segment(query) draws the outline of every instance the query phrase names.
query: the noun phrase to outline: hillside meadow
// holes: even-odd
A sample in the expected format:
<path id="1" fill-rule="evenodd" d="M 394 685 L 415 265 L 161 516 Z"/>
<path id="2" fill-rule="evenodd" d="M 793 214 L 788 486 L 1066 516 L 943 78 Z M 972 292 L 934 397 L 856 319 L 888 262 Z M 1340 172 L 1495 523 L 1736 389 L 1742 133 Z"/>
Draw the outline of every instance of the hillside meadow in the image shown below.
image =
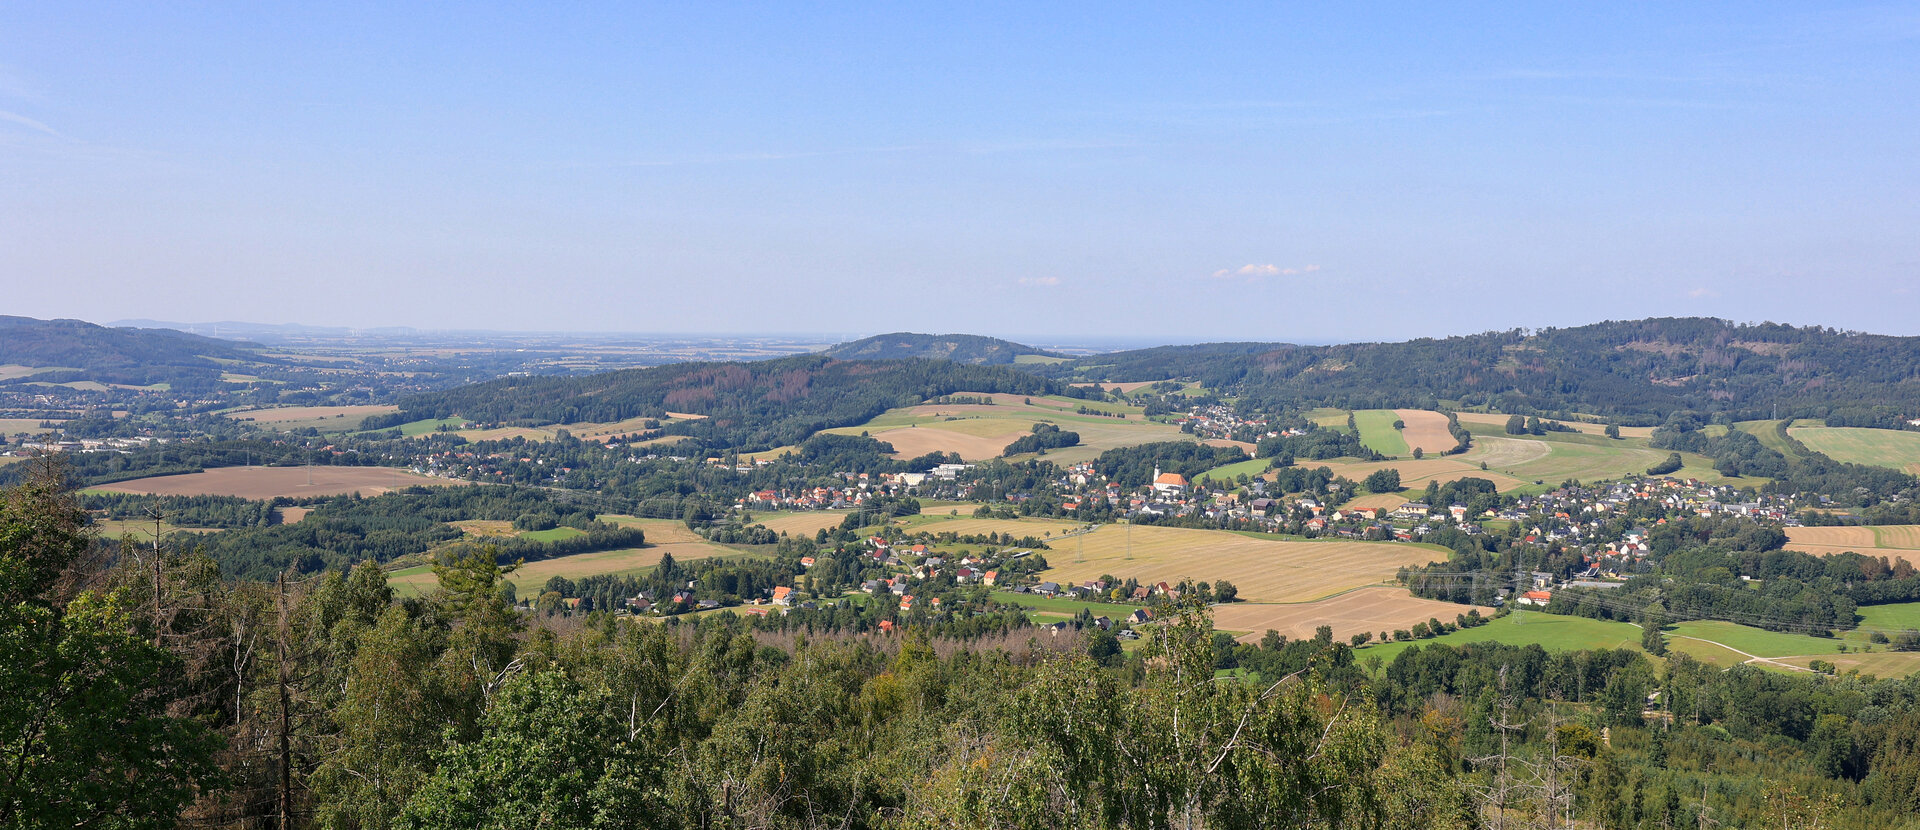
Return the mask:
<path id="1" fill-rule="evenodd" d="M 1844 462 L 1893 468 L 1920 475 L 1920 432 L 1899 430 L 1793 426 L 1787 434 L 1805 444 L 1808 448 Z"/>

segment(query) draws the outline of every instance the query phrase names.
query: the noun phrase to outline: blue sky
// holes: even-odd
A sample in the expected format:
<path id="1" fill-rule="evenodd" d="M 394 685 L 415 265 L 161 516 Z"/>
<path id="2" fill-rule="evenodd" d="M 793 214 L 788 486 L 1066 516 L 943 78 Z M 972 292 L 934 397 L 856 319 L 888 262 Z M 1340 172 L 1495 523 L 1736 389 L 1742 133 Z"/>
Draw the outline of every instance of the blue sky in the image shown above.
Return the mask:
<path id="1" fill-rule="evenodd" d="M 31 3 L 0 8 L 0 312 L 23 315 L 551 330 L 806 332 L 964 331 L 1060 342 L 1079 337 L 1328 341 L 1388 339 L 1663 315 L 1710 315 L 1920 335 L 1920 40 L 1920 6 L 1780 4 L 1377 4 L 950 5 L 316 4 Z"/>

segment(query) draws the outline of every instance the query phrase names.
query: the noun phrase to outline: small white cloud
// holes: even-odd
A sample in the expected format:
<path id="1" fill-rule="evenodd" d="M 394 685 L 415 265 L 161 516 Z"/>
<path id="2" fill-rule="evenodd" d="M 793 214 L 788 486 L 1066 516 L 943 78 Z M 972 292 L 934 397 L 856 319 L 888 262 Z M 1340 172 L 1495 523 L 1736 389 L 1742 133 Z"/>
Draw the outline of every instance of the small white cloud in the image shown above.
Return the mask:
<path id="1" fill-rule="evenodd" d="M 1043 277 L 1025 277 L 1019 278 L 1018 283 L 1024 286 L 1055 287 L 1061 284 L 1061 280 L 1055 276 L 1045 276 Z"/>
<path id="2" fill-rule="evenodd" d="M 1692 298 L 1712 298 L 1720 296 L 1718 292 L 1705 287 L 1698 287 L 1689 291 L 1686 295 Z"/>
<path id="3" fill-rule="evenodd" d="M 1236 277 L 1243 277 L 1250 281 L 1272 277 L 1295 276 L 1314 273 L 1322 270 L 1320 265 L 1308 265 L 1296 267 L 1283 267 L 1272 264 L 1248 264 L 1235 269 L 1221 269 L 1213 272 L 1212 277 L 1218 279 L 1226 279 Z"/>

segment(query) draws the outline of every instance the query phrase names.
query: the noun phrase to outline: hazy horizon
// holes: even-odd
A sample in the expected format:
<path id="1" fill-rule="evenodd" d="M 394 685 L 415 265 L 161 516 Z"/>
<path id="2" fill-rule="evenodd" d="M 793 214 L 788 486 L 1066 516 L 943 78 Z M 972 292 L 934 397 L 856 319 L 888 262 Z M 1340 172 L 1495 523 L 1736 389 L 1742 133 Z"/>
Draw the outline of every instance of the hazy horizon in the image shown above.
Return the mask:
<path id="1" fill-rule="evenodd" d="M 1920 129 L 1920 10 L 1876 5 L 1610 8 L 1378 9 L 969 5 L 799 10 L 714 4 L 688 8 L 469 6 L 454 10 L 265 6 L 197 10 L 44 3 L 0 13 L 0 271 L 8 275 L 7 313 L 44 318 L 271 321 L 359 328 L 657 334 L 978 333 L 1026 342 L 1388 341 L 1665 316 L 1709 316 L 1920 336 L 1920 159 L 1910 149 Z"/>

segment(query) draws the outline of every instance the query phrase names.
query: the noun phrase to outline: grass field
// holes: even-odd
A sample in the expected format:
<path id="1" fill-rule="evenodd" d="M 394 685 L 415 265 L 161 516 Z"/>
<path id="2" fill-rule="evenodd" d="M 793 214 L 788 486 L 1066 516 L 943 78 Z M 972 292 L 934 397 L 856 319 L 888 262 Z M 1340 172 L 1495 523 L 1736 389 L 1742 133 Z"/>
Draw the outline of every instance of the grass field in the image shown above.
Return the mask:
<path id="1" fill-rule="evenodd" d="M 1920 602 L 1858 607 L 1857 613 L 1862 619 L 1862 628 L 1886 630 L 1920 630 Z"/>
<path id="2" fill-rule="evenodd" d="M 216 468 L 197 473 L 136 479 L 90 488 L 98 491 L 163 495 L 225 495 L 260 500 L 277 497 L 328 496 L 358 492 L 364 495 L 375 495 L 415 485 L 442 486 L 465 484 L 459 481 L 421 476 L 397 468 L 316 466 L 310 467 L 236 467 Z"/>
<path id="3" fill-rule="evenodd" d="M 35 434 L 42 434 L 52 432 L 54 428 L 48 427 L 42 427 L 43 419 L 26 419 L 0 418 L 0 435 Z M 62 421 L 55 420 L 50 423 L 62 423 Z"/>
<path id="4" fill-rule="evenodd" d="M 33 367 L 17 364 L 5 364 L 0 366 L 0 381 L 13 380 L 47 372 L 60 371 L 66 367 Z"/>
<path id="5" fill-rule="evenodd" d="M 1782 439 L 1776 428 L 1780 421 L 1773 420 L 1740 421 L 1734 424 L 1735 429 L 1753 435 L 1764 445 L 1790 458 L 1798 457 L 1799 451 Z"/>
<path id="6" fill-rule="evenodd" d="M 1370 449 L 1387 456 L 1402 457 L 1409 455 L 1411 449 L 1393 424 L 1399 417 L 1394 410 L 1360 410 L 1353 413 L 1360 434 L 1361 443 Z"/>
<path id="7" fill-rule="evenodd" d="M 957 453 L 967 462 L 999 457 L 1009 443 L 1030 432 L 1035 423 L 1051 423 L 1081 435 L 1081 445 L 1047 452 L 1046 459 L 1063 465 L 1092 459 L 1105 450 L 1157 441 L 1195 440 L 1171 425 L 1146 421 L 1140 408 L 1060 397 L 1032 397 L 979 393 L 970 396 L 993 399 L 993 404 L 927 404 L 891 410 L 860 426 L 831 429 L 827 433 L 854 435 L 864 433 L 894 446 L 896 457 L 909 458 L 936 451 Z M 1078 407 L 1124 414 L 1125 418 L 1076 414 Z M 756 456 L 779 455 L 778 450 Z"/>
<path id="8" fill-rule="evenodd" d="M 1552 651 L 1563 651 L 1605 648 L 1638 648 L 1642 631 L 1632 624 L 1529 612 L 1521 612 L 1496 619 L 1484 625 L 1427 640 L 1374 644 L 1358 650 L 1361 659 L 1378 656 L 1388 664 L 1401 652 L 1420 645 L 1439 643 L 1456 646 L 1474 642 L 1498 642 L 1521 646 L 1535 644 Z M 1444 621 L 1452 621 L 1451 615 L 1440 617 Z M 1454 613 L 1463 613 L 1466 606 L 1453 606 L 1462 610 Z"/>
<path id="9" fill-rule="evenodd" d="M 1429 481 L 1447 482 L 1470 476 L 1490 480 L 1503 492 L 1540 492 L 1571 478 L 1592 481 L 1638 474 L 1667 457 L 1667 451 L 1647 447 L 1648 428 L 1623 429 L 1623 439 L 1604 438 L 1602 425 L 1577 423 L 1577 432 L 1514 436 L 1504 434 L 1505 414 L 1461 413 L 1461 421 L 1474 435 L 1472 448 L 1462 455 L 1441 455 L 1455 445 L 1443 414 L 1422 410 L 1364 410 L 1353 413 L 1364 443 L 1375 450 L 1401 458 L 1382 462 L 1366 462 L 1350 458 L 1319 461 L 1299 460 L 1301 466 L 1330 468 L 1334 474 L 1358 481 L 1376 470 L 1391 468 L 1400 471 L 1403 485 L 1411 489 L 1423 488 Z M 1765 484 L 1765 478 L 1728 479 L 1712 471 L 1710 458 L 1683 453 L 1686 464 L 1676 476 L 1698 478 L 1709 483 Z M 1217 468 L 1206 474 L 1217 480 L 1242 474 L 1257 475 L 1266 472 L 1266 461 L 1256 460 Z M 1321 425 L 1344 430 L 1346 410 L 1317 409 L 1307 415 Z M 1423 460 L 1410 459 L 1412 445 L 1426 450 Z M 1390 424 L 1397 418 L 1406 424 L 1406 430 L 1393 431 Z"/>
<path id="10" fill-rule="evenodd" d="M 1344 641 L 1353 634 L 1368 632 L 1377 636 L 1381 632 L 1408 628 L 1433 617 L 1449 623 L 1471 606 L 1414 597 L 1405 588 L 1380 586 L 1363 588 L 1317 601 L 1291 604 L 1237 603 L 1215 606 L 1212 613 L 1216 628 L 1250 632 L 1238 638 L 1243 642 L 1257 643 L 1270 628 L 1292 639 L 1312 638 L 1320 625 L 1331 626 L 1336 639 Z M 1481 607 L 1482 615 L 1490 615 L 1494 609 Z"/>
<path id="11" fill-rule="evenodd" d="M 388 405 L 362 405 L 358 406 L 309 406 L 238 410 L 224 413 L 231 420 L 251 422 L 278 430 L 287 431 L 311 427 L 323 432 L 337 432 L 358 431 L 364 418 L 373 415 L 395 413 L 399 407 Z"/>
<path id="12" fill-rule="evenodd" d="M 1462 414 L 1462 421 L 1474 435 L 1472 449 L 1461 455 L 1428 454 L 1421 461 L 1408 458 L 1379 462 L 1365 462 L 1350 458 L 1323 461 L 1299 460 L 1301 466 L 1330 468 L 1334 474 L 1358 481 L 1377 470 L 1391 468 L 1400 471 L 1404 487 L 1422 489 L 1428 481 L 1446 482 L 1469 476 L 1491 480 L 1500 491 L 1526 493 L 1548 490 L 1568 479 L 1591 481 L 1636 475 L 1667 457 L 1668 451 L 1650 449 L 1645 438 L 1630 437 L 1617 440 L 1589 433 L 1549 433 L 1544 436 L 1512 436 L 1504 434 L 1504 416 Z M 1673 475 L 1696 478 L 1711 484 L 1728 483 L 1755 486 L 1766 483 L 1767 479 L 1752 477 L 1731 480 L 1712 471 L 1710 458 L 1683 452 L 1684 467 Z M 1264 460 L 1222 467 L 1207 473 L 1216 479 L 1241 473 L 1256 474 L 1264 470 Z M 1498 416 L 1499 426 L 1485 423 Z M 1344 412 L 1336 417 L 1344 424 Z M 1453 446 L 1450 435 L 1445 446 Z M 1425 413 L 1439 419 L 1438 413 Z"/>
<path id="13" fill-rule="evenodd" d="M 1709 641 L 1744 652 L 1755 657 L 1780 657 L 1802 655 L 1819 655 L 1837 653 L 1842 640 L 1819 638 L 1798 634 L 1772 631 L 1720 621 L 1689 621 L 1670 626 L 1667 631 L 1670 641 L 1676 649 L 1686 650 L 1682 638 L 1692 638 Z"/>
<path id="14" fill-rule="evenodd" d="M 1218 531 L 1150 526 L 1104 525 L 1094 532 L 1057 542 L 1045 555 L 1050 567 L 1041 577 L 1066 584 L 1112 575 L 1121 580 L 1133 578 L 1143 583 L 1228 580 L 1237 587 L 1240 598 L 1247 601 L 1298 602 L 1319 599 L 1353 588 L 1384 583 L 1403 565 L 1428 563 L 1445 557 L 1445 552 L 1428 545 L 1334 541 L 1281 541 Z"/>
<path id="15" fill-rule="evenodd" d="M 1893 468 L 1920 475 L 1920 432 L 1861 428 L 1794 427 L 1789 429 L 1789 434 L 1813 450 L 1827 455 L 1839 461 Z"/>

